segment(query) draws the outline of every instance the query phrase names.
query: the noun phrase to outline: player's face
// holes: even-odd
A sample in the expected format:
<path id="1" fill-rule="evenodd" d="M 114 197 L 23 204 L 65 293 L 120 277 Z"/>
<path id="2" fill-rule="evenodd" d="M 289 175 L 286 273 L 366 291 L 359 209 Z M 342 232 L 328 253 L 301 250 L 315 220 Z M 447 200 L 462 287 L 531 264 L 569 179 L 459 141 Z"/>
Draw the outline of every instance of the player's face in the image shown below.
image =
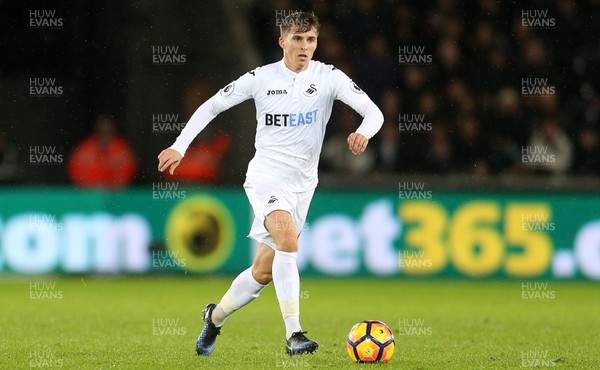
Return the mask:
<path id="1" fill-rule="evenodd" d="M 296 72 L 300 72 L 308 68 L 309 63 L 312 58 L 317 46 L 317 34 L 313 28 L 310 31 L 302 33 L 295 33 L 291 32 L 284 37 L 279 37 L 279 44 L 282 48 L 284 52 L 284 61 L 287 67 Z"/>

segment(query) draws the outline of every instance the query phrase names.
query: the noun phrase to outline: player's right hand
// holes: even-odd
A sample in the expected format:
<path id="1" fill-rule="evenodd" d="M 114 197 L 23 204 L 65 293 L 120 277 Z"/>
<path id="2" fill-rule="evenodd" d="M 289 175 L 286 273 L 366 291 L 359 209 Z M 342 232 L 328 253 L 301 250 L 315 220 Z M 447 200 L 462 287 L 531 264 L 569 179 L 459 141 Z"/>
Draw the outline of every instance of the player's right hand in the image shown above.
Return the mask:
<path id="1" fill-rule="evenodd" d="M 159 171 L 162 172 L 166 169 L 168 169 L 170 174 L 173 175 L 175 169 L 181 161 L 182 157 L 180 153 L 173 149 L 167 148 L 161 152 L 158 156 L 159 161 L 158 168 Z"/>

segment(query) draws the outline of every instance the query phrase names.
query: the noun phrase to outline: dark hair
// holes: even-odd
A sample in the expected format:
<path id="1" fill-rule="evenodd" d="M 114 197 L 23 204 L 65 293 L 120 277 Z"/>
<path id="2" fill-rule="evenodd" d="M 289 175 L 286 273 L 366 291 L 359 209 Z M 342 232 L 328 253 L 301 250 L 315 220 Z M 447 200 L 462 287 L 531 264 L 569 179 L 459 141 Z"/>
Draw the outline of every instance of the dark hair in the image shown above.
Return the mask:
<path id="1" fill-rule="evenodd" d="M 283 19 L 280 26 L 280 32 L 282 37 L 290 33 L 304 33 L 314 29 L 318 36 L 319 33 L 320 25 L 318 17 L 312 12 L 297 12 L 290 14 Z"/>

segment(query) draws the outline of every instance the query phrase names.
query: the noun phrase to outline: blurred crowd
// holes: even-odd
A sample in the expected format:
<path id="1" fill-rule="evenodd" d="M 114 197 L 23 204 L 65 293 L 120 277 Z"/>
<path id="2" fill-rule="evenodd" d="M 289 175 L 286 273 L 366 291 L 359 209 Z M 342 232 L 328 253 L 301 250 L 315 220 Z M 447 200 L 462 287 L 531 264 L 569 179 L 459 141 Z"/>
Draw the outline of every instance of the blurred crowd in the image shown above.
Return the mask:
<path id="1" fill-rule="evenodd" d="M 239 7 L 241 14 L 247 17 L 251 40 L 245 47 L 258 49 L 261 64 L 273 63 L 283 56 L 277 42 L 279 35 L 278 22 L 293 11 L 313 10 L 322 22 L 315 59 L 335 66 L 350 76 L 376 103 L 384 113 L 385 121 L 381 131 L 371 140 L 369 150 L 361 156 L 353 156 L 347 147 L 346 138 L 360 123 L 361 117 L 342 103 L 336 103 L 327 131 L 320 166 L 320 170 L 353 175 L 413 173 L 450 175 L 459 174 L 482 176 L 537 174 L 579 176 L 600 176 L 600 72 L 600 0 L 538 0 L 511 2 L 492 0 L 338 0 L 249 0 Z M 98 112 L 95 121 L 89 123 L 87 136 L 74 141 L 65 152 L 66 172 L 70 181 L 78 186 L 118 188 L 152 179 L 140 158 L 140 146 L 133 150 L 136 138 L 128 137 L 110 112 Z M 231 154 L 236 133 L 227 131 L 227 125 L 211 126 L 190 147 L 182 164 L 174 176 L 162 174 L 161 178 L 178 181 L 220 183 L 232 160 L 239 162 L 238 153 Z M 0 184 L 24 181 L 19 165 L 24 161 L 24 150 L 8 132 L 0 132 Z M 185 110 L 181 117 L 187 117 L 214 92 L 213 87 L 192 85 L 195 92 L 183 94 Z"/>
<path id="2" fill-rule="evenodd" d="M 600 176 L 600 95 L 595 91 L 600 85 L 600 10 L 593 2 L 567 0 L 518 2 L 499 2 L 495 0 L 461 1 L 455 0 L 411 1 L 355 0 L 344 2 L 276 0 L 271 2 L 255 2 L 252 14 L 255 40 L 260 45 L 265 64 L 281 58 L 281 52 L 275 47 L 279 29 L 274 26 L 278 16 L 290 10 L 314 9 L 322 24 L 315 59 L 335 65 L 356 81 L 380 107 L 385 117 L 384 127 L 371 141 L 371 150 L 361 157 L 354 157 L 347 149 L 345 138 L 360 122 L 360 117 L 342 104 L 336 105 L 329 125 L 320 167 L 322 171 L 338 171 L 359 175 L 370 173 L 424 173 L 445 174 L 466 173 L 480 176 L 531 173 L 538 174 Z"/>

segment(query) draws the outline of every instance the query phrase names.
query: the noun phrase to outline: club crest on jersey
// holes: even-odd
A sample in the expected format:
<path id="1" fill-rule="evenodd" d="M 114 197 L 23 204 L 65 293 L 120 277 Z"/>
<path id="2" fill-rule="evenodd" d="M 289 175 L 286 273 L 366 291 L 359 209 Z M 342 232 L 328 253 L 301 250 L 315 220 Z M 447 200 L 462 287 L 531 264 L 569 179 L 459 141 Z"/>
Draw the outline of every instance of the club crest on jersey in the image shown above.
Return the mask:
<path id="1" fill-rule="evenodd" d="M 350 87 L 352 91 L 358 94 L 360 94 L 364 93 L 362 89 L 355 83 L 351 80 L 350 81 Z"/>
<path id="2" fill-rule="evenodd" d="M 267 204 L 267 206 L 272 206 L 278 202 L 278 200 L 275 195 L 272 195 L 268 201 Z"/>
<path id="3" fill-rule="evenodd" d="M 276 90 L 267 90 L 267 96 L 274 95 L 281 95 L 288 94 L 286 89 L 278 89 Z"/>
<path id="4" fill-rule="evenodd" d="M 316 84 L 310 84 L 310 86 L 304 93 L 305 96 L 310 97 L 314 96 L 316 95 L 318 90 L 317 89 L 315 85 Z"/>
<path id="5" fill-rule="evenodd" d="M 226 96 L 230 95 L 234 90 L 234 81 L 223 88 L 220 92 L 221 95 Z"/>

